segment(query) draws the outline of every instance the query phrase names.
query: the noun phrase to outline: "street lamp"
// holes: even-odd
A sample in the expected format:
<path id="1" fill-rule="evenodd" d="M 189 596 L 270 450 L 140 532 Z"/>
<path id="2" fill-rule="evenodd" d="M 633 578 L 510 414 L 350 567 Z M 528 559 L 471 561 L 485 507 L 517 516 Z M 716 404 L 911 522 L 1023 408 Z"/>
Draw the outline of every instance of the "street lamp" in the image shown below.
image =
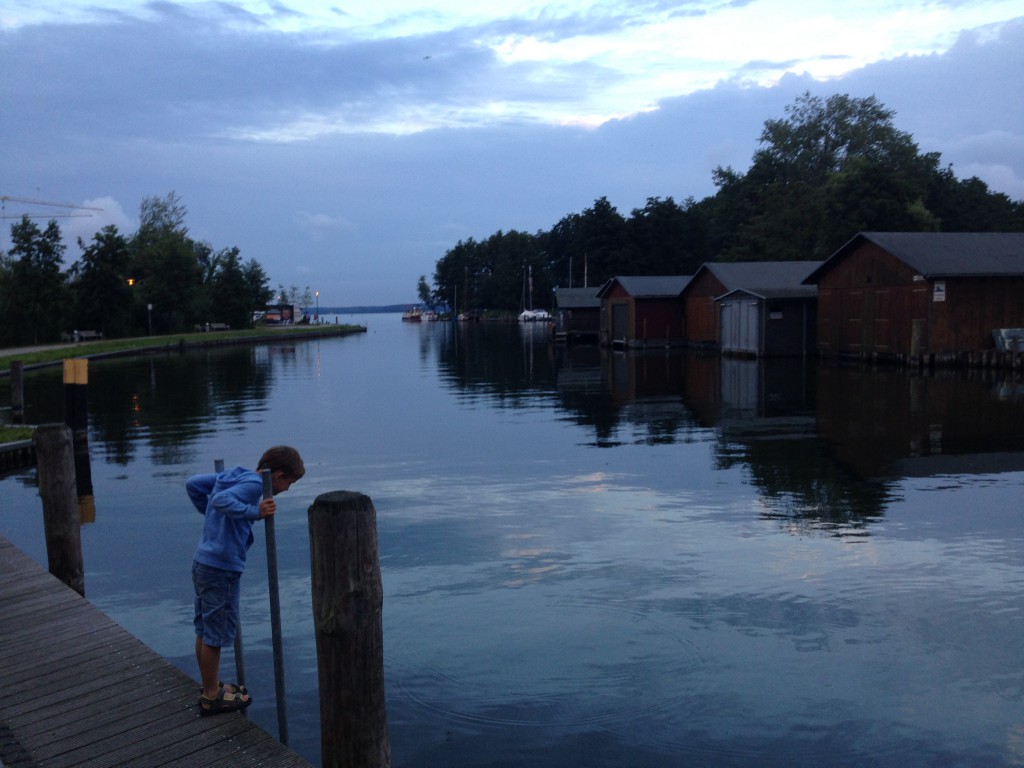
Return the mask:
<path id="1" fill-rule="evenodd" d="M 152 319 L 151 315 L 153 307 L 153 303 L 148 303 L 147 306 L 148 323 L 149 329 L 149 335 L 152 336 Z"/>
<path id="2" fill-rule="evenodd" d="M 316 303 L 315 322 L 319 322 L 319 291 L 315 292 Z"/>

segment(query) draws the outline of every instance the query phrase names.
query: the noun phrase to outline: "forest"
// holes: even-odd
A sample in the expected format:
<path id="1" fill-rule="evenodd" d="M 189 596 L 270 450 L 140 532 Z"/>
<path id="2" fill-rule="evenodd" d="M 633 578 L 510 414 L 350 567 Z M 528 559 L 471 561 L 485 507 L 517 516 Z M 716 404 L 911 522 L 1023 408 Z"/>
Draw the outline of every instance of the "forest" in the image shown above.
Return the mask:
<path id="1" fill-rule="evenodd" d="M 1024 232 L 1024 203 L 990 190 L 980 178 L 958 179 L 950 166 L 943 167 L 939 153 L 921 151 L 911 135 L 894 126 L 894 112 L 875 99 L 835 95 L 824 98 L 805 93 L 785 109 L 785 117 L 765 121 L 750 167 L 744 172 L 721 166 L 711 172 L 717 192 L 701 200 L 652 197 L 625 217 L 603 196 L 582 212 L 566 215 L 545 232 L 498 231 L 484 240 L 462 239 L 437 260 L 431 284 L 423 274 L 418 281 L 418 297 L 429 306 L 455 305 L 458 310 L 516 312 L 522 309 L 525 275 L 531 275 L 533 307 L 551 309 L 556 287 L 599 286 L 615 275 L 692 275 L 705 261 L 824 260 L 860 231 Z"/>
<path id="2" fill-rule="evenodd" d="M 83 256 L 66 270 L 62 269 L 65 247 L 56 219 L 41 227 L 27 216 L 11 226 L 11 248 L 0 256 L 0 345 L 13 346 L 54 342 L 73 330 L 93 330 L 111 338 L 185 332 L 207 323 L 224 323 L 235 329 L 251 326 L 254 311 L 266 305 L 273 295 L 265 269 L 256 260 L 242 261 L 238 247 L 217 249 L 190 236 L 185 223 L 187 209 L 173 191 L 164 197 L 146 197 L 140 205 L 140 227 L 131 236 L 120 233 L 114 225 L 105 227 L 88 242 L 78 241 Z M 279 290 L 291 304 L 300 302 L 297 288 Z"/>

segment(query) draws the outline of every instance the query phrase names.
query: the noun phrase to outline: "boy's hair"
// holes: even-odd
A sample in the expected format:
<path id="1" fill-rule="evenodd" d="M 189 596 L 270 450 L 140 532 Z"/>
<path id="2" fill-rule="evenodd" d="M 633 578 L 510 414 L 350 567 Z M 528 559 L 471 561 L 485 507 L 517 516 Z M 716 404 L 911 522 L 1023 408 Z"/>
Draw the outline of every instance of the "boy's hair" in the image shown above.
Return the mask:
<path id="1" fill-rule="evenodd" d="M 258 463 L 257 472 L 266 469 L 273 471 L 283 471 L 292 481 L 296 481 L 303 477 L 305 471 L 303 462 L 297 450 L 289 446 L 274 446 L 265 451 Z"/>

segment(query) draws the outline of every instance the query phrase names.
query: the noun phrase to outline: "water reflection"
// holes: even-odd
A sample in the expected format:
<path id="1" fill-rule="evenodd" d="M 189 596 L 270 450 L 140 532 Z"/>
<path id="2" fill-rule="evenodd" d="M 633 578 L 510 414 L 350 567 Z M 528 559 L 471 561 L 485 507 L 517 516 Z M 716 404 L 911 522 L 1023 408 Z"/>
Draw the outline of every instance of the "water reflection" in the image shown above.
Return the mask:
<path id="1" fill-rule="evenodd" d="M 235 347 L 92 362 L 92 384 L 89 391 L 89 415 L 90 441 L 101 449 L 106 459 L 124 465 L 131 464 L 141 444 L 151 448 L 154 463 L 168 465 L 178 464 L 191 458 L 191 445 L 212 430 L 213 419 L 222 420 L 231 428 L 258 417 L 270 393 L 272 361 L 287 363 L 295 355 L 294 345 L 265 347 Z M 62 421 L 60 382 L 51 371 L 44 370 L 35 374 L 28 385 L 31 423 Z"/>
<path id="2" fill-rule="evenodd" d="M 804 523 L 853 536 L 884 513 L 899 478 L 947 474 L 1024 471 L 1024 387 L 1006 372 L 928 374 L 821 363 L 812 360 L 719 358 L 685 351 L 611 351 L 595 346 L 556 345 L 533 327 L 474 325 L 423 337 L 436 343 L 443 381 L 461 397 L 483 397 L 507 407 L 521 407 L 534 398 L 554 394 L 563 418 L 592 432 L 591 446 L 611 448 L 631 443 L 653 445 L 706 439 L 707 430 L 714 430 L 716 468 L 743 467 L 762 494 L 764 518 L 778 518 L 799 531 Z"/>
<path id="3" fill-rule="evenodd" d="M 294 435 L 307 457 L 308 476 L 287 495 L 277 524 L 292 742 L 311 762 L 318 763 L 318 726 L 305 510 L 319 492 L 347 488 L 368 493 L 377 507 L 384 585 L 388 712 L 395 766 L 798 765 L 1011 765 L 1019 761 L 1023 579 L 1018 474 L 942 474 L 935 461 L 998 463 L 1018 452 L 1020 394 L 1013 379 L 930 377 L 782 361 L 725 360 L 680 353 L 610 354 L 595 347 L 563 347 L 518 326 L 408 324 L 371 317 L 369 334 L 326 342 L 96 363 L 90 445 L 101 520 L 84 534 L 91 600 L 193 675 L 188 567 L 199 529 L 182 491 L 183 478 L 219 457 L 250 462 L 249 448 Z M 248 674 L 257 699 L 248 716 L 273 732 L 275 719 L 265 570 L 257 543 L 243 589 Z M 8 481 L 2 528 L 19 546 L 41 548 L 35 490 Z M 991 425 L 972 434 L 971 419 Z"/>
<path id="4" fill-rule="evenodd" d="M 1007 373 L 943 373 L 931 375 L 793 360 L 722 359 L 678 350 L 635 352 L 553 343 L 544 324 L 426 324 L 416 329 L 421 365 L 436 365 L 440 384 L 466 406 L 480 401 L 499 408 L 553 408 L 557 418 L 580 428 L 580 445 L 611 449 L 619 446 L 711 442 L 715 469 L 742 468 L 762 495 L 762 515 L 796 525 L 808 521 L 849 534 L 883 513 L 898 478 L 1024 470 L 1024 385 Z M 226 348 L 94 362 L 89 398 L 90 440 L 112 462 L 127 466 L 141 446 L 149 446 L 154 464 L 172 466 L 192 461 L 194 444 L 212 431 L 240 431 L 264 418 L 276 373 L 287 379 L 311 365 L 320 370 L 318 347 L 301 347 L 316 360 L 297 359 L 297 346 L 289 344 Z M 26 418 L 30 424 L 62 420 L 59 375 L 44 370 L 27 377 Z"/>

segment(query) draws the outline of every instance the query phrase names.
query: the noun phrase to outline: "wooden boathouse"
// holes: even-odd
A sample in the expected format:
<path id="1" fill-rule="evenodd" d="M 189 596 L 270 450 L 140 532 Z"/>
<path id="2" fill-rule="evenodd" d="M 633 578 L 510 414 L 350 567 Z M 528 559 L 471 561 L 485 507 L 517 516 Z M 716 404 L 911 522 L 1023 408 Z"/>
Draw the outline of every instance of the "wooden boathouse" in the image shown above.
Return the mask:
<path id="1" fill-rule="evenodd" d="M 599 336 L 601 299 L 597 296 L 599 287 L 586 287 L 582 288 L 556 288 L 555 293 L 556 309 L 555 314 L 555 338 L 569 343 L 590 341 L 595 343 Z"/>
<path id="2" fill-rule="evenodd" d="M 818 350 L 823 354 L 936 361 L 993 349 L 999 330 L 1024 328 L 1024 233 L 942 233 L 862 232 L 852 238 L 807 277 L 805 283 L 818 286 Z"/>
<path id="3" fill-rule="evenodd" d="M 601 303 L 600 332 L 602 346 L 633 348 L 679 346 L 685 343 L 685 311 L 680 297 L 691 276 L 619 276 L 609 279 L 597 293 Z"/>
<path id="4" fill-rule="evenodd" d="M 729 334 L 728 350 L 741 353 L 762 354 L 785 354 L 802 353 L 804 341 L 813 337 L 815 321 L 814 313 L 816 290 L 802 281 L 824 262 L 818 261 L 761 261 L 757 262 L 707 262 L 699 268 L 682 293 L 685 306 L 687 346 L 727 350 L 723 346 L 723 321 Z M 783 321 L 787 328 L 775 327 L 783 324 L 769 320 Z M 747 292 L 741 301 L 738 291 Z M 721 317 L 724 308 L 729 317 Z"/>

